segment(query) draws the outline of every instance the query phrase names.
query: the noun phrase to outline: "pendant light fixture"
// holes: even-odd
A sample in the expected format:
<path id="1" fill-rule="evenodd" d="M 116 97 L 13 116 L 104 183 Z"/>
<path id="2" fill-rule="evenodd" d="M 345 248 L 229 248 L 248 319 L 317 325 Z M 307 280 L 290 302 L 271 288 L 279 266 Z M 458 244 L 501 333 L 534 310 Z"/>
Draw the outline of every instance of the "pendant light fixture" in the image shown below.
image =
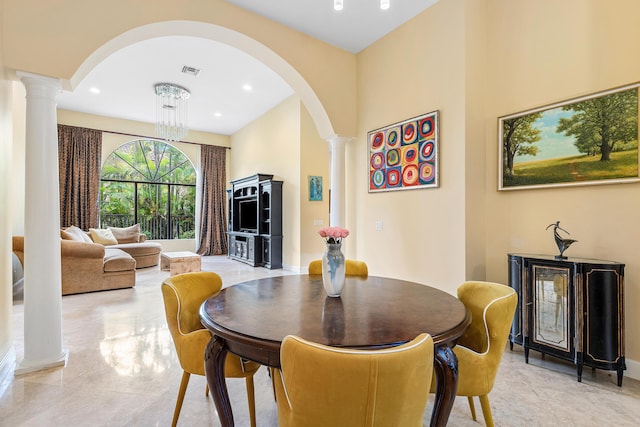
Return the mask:
<path id="1" fill-rule="evenodd" d="M 190 92 L 186 89 L 180 86 L 170 83 L 159 83 L 155 85 L 155 92 L 157 97 L 156 126 L 156 134 L 163 139 L 167 141 L 179 141 L 188 134 L 187 121 L 187 100 L 190 96 Z"/>

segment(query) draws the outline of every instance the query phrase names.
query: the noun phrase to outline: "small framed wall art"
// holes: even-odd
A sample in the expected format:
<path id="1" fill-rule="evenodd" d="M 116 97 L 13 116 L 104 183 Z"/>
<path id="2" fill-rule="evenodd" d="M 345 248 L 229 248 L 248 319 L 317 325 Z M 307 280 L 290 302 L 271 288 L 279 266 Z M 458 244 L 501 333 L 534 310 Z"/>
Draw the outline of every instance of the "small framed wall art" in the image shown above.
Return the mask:
<path id="1" fill-rule="evenodd" d="M 439 167 L 438 153 L 439 149 L 438 123 L 439 111 L 435 111 L 368 132 L 367 137 L 369 172 L 369 192 L 378 192 L 438 187 Z"/>
<path id="2" fill-rule="evenodd" d="M 309 196 L 309 201 L 322 201 L 323 199 L 322 195 L 323 191 L 323 187 L 322 176 L 308 176 Z"/>

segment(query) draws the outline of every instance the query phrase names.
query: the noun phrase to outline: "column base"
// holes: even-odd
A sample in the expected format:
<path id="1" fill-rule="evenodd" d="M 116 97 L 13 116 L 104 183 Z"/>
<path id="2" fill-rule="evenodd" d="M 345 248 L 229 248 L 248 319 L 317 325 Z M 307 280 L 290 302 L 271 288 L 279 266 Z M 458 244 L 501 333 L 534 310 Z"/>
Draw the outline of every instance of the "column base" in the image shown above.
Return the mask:
<path id="1" fill-rule="evenodd" d="M 62 367 L 66 366 L 68 359 L 69 354 L 68 349 L 63 349 L 62 354 L 54 360 L 43 362 L 30 362 L 23 359 L 16 367 L 14 372 L 14 376 L 18 376 L 33 372 L 49 369 L 62 366 Z"/>

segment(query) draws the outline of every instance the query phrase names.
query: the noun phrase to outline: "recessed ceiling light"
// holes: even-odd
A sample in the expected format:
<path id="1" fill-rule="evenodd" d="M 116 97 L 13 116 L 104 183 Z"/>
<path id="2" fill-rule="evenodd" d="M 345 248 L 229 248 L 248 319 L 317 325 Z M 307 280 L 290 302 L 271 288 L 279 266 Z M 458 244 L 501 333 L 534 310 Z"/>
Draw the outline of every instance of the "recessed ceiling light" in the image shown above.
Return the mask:
<path id="1" fill-rule="evenodd" d="M 222 117 L 222 113 L 218 112 L 215 112 L 214 114 L 214 118 L 215 117 L 217 118 Z"/>
<path id="2" fill-rule="evenodd" d="M 93 87 L 89 89 L 90 92 L 95 94 L 99 94 L 100 93 L 100 89 L 95 87 Z"/>
<path id="3" fill-rule="evenodd" d="M 243 88 L 243 90 L 247 91 L 251 91 L 253 89 L 251 85 L 249 84 L 244 84 L 242 88 Z"/>

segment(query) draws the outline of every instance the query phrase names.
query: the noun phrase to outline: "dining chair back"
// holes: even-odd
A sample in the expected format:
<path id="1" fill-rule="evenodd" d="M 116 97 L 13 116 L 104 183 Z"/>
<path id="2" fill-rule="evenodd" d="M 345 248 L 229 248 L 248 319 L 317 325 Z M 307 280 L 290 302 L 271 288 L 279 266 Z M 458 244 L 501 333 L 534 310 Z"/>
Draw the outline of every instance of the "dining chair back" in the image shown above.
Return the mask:
<path id="1" fill-rule="evenodd" d="M 349 276 L 368 277 L 368 269 L 367 264 L 363 261 L 347 259 L 345 261 L 345 276 Z M 308 266 L 308 275 L 322 275 L 322 259 L 311 261 Z"/>
<path id="2" fill-rule="evenodd" d="M 457 396 L 467 396 L 472 418 L 476 419 L 473 396 L 479 396 L 486 426 L 494 426 L 488 395 L 493 387 L 496 376 L 506 344 L 517 304 L 517 294 L 511 287 L 496 283 L 477 281 L 469 281 L 462 284 L 457 291 L 458 297 L 471 313 L 472 322 L 458 341 L 453 350 L 458 359 L 458 366 L 459 378 Z"/>
<path id="3" fill-rule="evenodd" d="M 274 369 L 274 382 L 276 391 L 278 412 L 278 423 L 279 427 L 362 426 L 422 426 L 433 370 L 434 345 L 430 335 L 423 334 L 400 346 L 379 350 L 359 350 L 331 347 L 308 341 L 296 336 L 286 336 L 281 345 L 281 370 Z"/>
<path id="4" fill-rule="evenodd" d="M 161 287 L 164 301 L 166 318 L 180 364 L 183 370 L 183 374 L 173 417 L 172 426 L 176 426 L 180 413 L 189 379 L 191 374 L 205 375 L 204 362 L 205 350 L 211 338 L 210 332 L 201 325 L 199 314 L 199 308 L 206 299 L 218 293 L 222 286 L 222 281 L 219 275 L 213 272 L 192 272 L 178 275 L 165 279 Z M 247 390 L 251 426 L 255 427 L 255 405 L 253 376 L 260 366 L 253 362 L 244 362 L 232 354 L 226 356 L 225 376 L 232 378 L 245 378 Z M 208 386 L 205 393 L 208 395 Z"/>

